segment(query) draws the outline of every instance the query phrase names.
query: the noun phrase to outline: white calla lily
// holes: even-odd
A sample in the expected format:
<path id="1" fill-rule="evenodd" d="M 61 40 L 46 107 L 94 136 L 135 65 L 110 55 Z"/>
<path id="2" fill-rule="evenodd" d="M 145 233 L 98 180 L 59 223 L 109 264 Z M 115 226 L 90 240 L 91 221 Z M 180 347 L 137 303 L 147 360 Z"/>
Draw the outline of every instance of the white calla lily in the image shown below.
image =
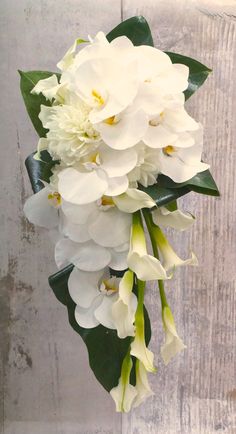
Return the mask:
<path id="1" fill-rule="evenodd" d="M 73 44 L 68 50 L 62 59 L 57 63 L 57 67 L 62 71 L 64 72 L 65 71 L 73 64 L 75 57 L 76 52 L 78 45 L 88 42 L 89 41 L 82 40 L 84 39 L 77 38 L 74 42 Z"/>
<path id="2" fill-rule="evenodd" d="M 142 223 L 140 212 L 136 212 L 133 216 L 133 223 L 131 231 L 130 248 L 127 260 L 128 265 L 131 270 L 134 271 L 137 276 L 139 280 L 148 280 L 167 279 L 167 275 L 165 270 L 158 259 L 152 256 L 147 253 L 145 236 Z"/>
<path id="3" fill-rule="evenodd" d="M 132 213 L 137 211 L 143 208 L 152 208 L 156 206 L 156 204 L 154 200 L 146 193 L 140 190 L 132 188 L 128 188 L 124 194 L 114 197 L 113 200 L 116 206 L 122 211 L 128 213 Z"/>
<path id="4" fill-rule="evenodd" d="M 145 369 L 149 372 L 155 372 L 156 370 L 153 363 L 154 359 L 154 354 L 147 348 L 145 340 L 145 336 L 144 315 L 143 308 L 144 296 L 145 282 L 138 280 L 138 304 L 135 316 L 135 337 L 131 344 L 130 354 L 134 356 L 143 363 Z"/>
<path id="5" fill-rule="evenodd" d="M 134 326 L 135 314 L 137 306 L 137 300 L 135 294 L 132 293 L 133 287 L 133 274 L 129 269 L 124 275 L 120 282 L 119 287 L 119 297 L 117 301 L 113 304 L 112 309 L 112 314 L 113 320 L 117 330 L 118 337 L 122 339 L 128 336 L 134 336 Z"/>
<path id="6" fill-rule="evenodd" d="M 147 372 L 144 365 L 143 364 L 140 360 L 136 360 L 136 386 L 135 386 L 137 393 L 137 395 L 133 404 L 133 407 L 137 407 L 142 403 L 149 397 L 155 394 L 153 392 L 151 389 L 148 381 Z"/>
<path id="7" fill-rule="evenodd" d="M 186 347 L 183 342 L 179 337 L 177 333 L 175 324 L 173 316 L 171 310 L 168 306 L 164 306 L 163 309 L 162 313 L 163 325 L 165 333 L 165 342 L 162 346 L 161 349 L 161 353 L 163 360 L 165 364 L 168 364 L 173 357 L 174 357 Z"/>
<path id="8" fill-rule="evenodd" d="M 110 393 L 116 405 L 116 412 L 129 412 L 135 399 L 137 395 L 137 391 L 135 387 L 130 384 L 130 375 L 132 367 L 132 360 L 129 354 L 127 354 L 122 364 L 121 376 L 117 386 L 111 389 Z"/>
<path id="9" fill-rule="evenodd" d="M 170 227 L 180 231 L 183 231 L 187 229 L 194 223 L 195 219 L 193 215 L 189 213 L 185 213 L 183 212 L 179 209 L 177 209 L 173 211 L 168 210 L 168 208 L 164 206 L 161 207 L 157 208 L 152 212 L 152 214 L 153 220 L 156 225 L 159 225 L 165 227 Z"/>
<path id="10" fill-rule="evenodd" d="M 152 227 L 152 233 L 154 237 L 157 244 L 157 246 L 161 256 L 163 266 L 167 272 L 168 272 L 172 273 L 176 267 L 180 266 L 189 265 L 194 265 L 192 266 L 198 265 L 198 261 L 194 253 L 192 251 L 190 258 L 183 260 L 177 255 L 171 246 L 164 234 L 161 230 L 157 225 L 153 224 Z"/>

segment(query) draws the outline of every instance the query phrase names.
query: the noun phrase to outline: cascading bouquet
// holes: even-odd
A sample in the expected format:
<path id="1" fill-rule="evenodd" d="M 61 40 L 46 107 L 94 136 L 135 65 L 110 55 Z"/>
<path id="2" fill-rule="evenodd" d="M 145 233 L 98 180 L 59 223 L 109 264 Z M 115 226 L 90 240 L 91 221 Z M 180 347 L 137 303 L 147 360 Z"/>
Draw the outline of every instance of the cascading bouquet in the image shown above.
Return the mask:
<path id="1" fill-rule="evenodd" d="M 193 224 L 194 218 L 191 214 L 182 212 L 177 205 L 176 199 L 190 191 L 217 196 L 219 192 L 206 164 L 201 161 L 203 142 L 203 128 L 186 111 L 184 103 L 204 82 L 211 70 L 194 59 L 154 48 L 149 26 L 143 17 L 133 17 L 120 24 L 106 36 L 101 32 L 87 41 L 78 38 L 57 65 L 61 73 L 37 71 L 20 72 L 22 94 L 30 117 L 40 137 L 37 152 L 27 158 L 26 165 L 35 194 L 27 200 L 23 210 L 29 221 L 50 230 L 55 243 L 55 261 L 60 271 L 49 277 L 49 283 L 59 301 L 67 306 L 70 324 L 83 339 L 88 349 L 90 366 L 98 380 L 111 395 L 115 402 L 117 411 L 127 412 L 137 406 L 153 393 L 149 385 L 147 373 L 155 372 L 154 355 L 148 348 L 151 335 L 151 326 L 144 302 L 146 281 L 158 281 L 162 310 L 162 320 L 165 338 L 160 351 L 165 364 L 185 347 L 177 332 L 172 312 L 164 290 L 164 281 L 172 278 L 178 266 L 198 264 L 193 252 L 188 259 L 182 259 L 175 253 L 161 228 L 169 227 L 183 231 Z M 153 252 L 148 252 L 145 227 L 150 238 Z"/>

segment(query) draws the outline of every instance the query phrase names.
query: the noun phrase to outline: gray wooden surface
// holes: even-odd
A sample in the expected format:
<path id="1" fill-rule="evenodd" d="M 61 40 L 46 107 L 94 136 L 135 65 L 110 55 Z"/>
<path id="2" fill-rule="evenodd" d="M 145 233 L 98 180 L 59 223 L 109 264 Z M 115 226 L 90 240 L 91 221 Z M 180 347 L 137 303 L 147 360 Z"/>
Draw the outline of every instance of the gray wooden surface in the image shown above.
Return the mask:
<path id="1" fill-rule="evenodd" d="M 0 0 L 0 74 L 1 86 L 0 173 L 1 179 L 0 242 L 1 278 L 0 303 L 1 354 L 0 361 L 0 406 L 1 432 L 5 434 L 190 434 L 236 433 L 236 328 L 235 324 L 236 214 L 235 172 L 236 158 L 235 116 L 236 110 L 236 57 L 235 46 L 236 2 L 224 0 L 186 1 L 176 0 Z M 182 201 L 186 209 L 191 210 L 197 217 L 195 227 L 186 233 L 176 235 L 173 243 L 184 256 L 190 247 L 197 253 L 200 267 L 178 270 L 175 278 L 168 286 L 168 296 L 176 318 L 179 333 L 187 345 L 186 351 L 165 368 L 157 356 L 162 339 L 160 323 L 160 306 L 155 288 L 150 288 L 146 296 L 153 324 L 152 348 L 156 355 L 159 373 L 150 380 L 156 395 L 129 415 L 115 414 L 112 400 L 96 381 L 89 369 L 87 356 L 83 343 L 68 325 L 66 312 L 48 288 L 47 276 L 55 270 L 52 247 L 45 232 L 28 224 L 22 214 L 22 204 L 31 192 L 23 160 L 36 147 L 37 137 L 26 114 L 20 94 L 17 70 L 47 69 L 52 70 L 67 48 L 77 36 L 84 37 L 101 29 L 107 32 L 122 20 L 137 14 L 145 15 L 150 24 L 157 47 L 192 56 L 213 68 L 214 72 L 206 84 L 188 104 L 189 110 L 205 127 L 205 157 L 210 163 L 222 194 L 220 199 L 190 195 Z"/>

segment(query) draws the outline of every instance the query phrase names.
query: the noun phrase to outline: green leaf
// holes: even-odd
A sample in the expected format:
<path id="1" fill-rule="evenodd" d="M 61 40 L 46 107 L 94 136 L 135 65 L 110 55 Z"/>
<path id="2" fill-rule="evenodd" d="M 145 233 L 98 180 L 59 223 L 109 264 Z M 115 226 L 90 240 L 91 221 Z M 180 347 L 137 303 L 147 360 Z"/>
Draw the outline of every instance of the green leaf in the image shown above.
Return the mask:
<path id="1" fill-rule="evenodd" d="M 188 89 L 184 92 L 185 94 L 185 100 L 186 100 L 194 93 L 198 90 L 198 89 L 204 82 L 212 71 L 212 70 L 207 67 L 196 60 L 189 57 L 183 56 L 183 55 L 171 52 L 166 52 L 170 58 L 173 64 L 174 63 L 178 63 L 186 65 L 189 67 L 189 79 L 188 77 L 189 84 Z"/>
<path id="2" fill-rule="evenodd" d="M 35 86 L 39 80 L 45 79 L 50 77 L 51 75 L 56 74 L 59 79 L 60 75 L 52 72 L 44 71 L 29 71 L 27 72 L 19 71 L 21 79 L 20 82 L 20 87 L 21 91 L 27 111 L 35 129 L 39 136 L 40 137 L 46 137 L 47 130 L 43 128 L 41 121 L 38 117 L 40 110 L 41 103 L 42 104 L 47 106 L 51 106 L 51 102 L 47 100 L 42 94 L 36 95 L 31 94 L 31 91 Z"/>
<path id="3" fill-rule="evenodd" d="M 158 183 L 161 187 L 173 189 L 178 191 L 180 189 L 187 187 L 189 190 L 197 192 L 202 194 L 214 196 L 219 196 L 220 194 L 216 184 L 209 170 L 206 170 L 195 175 L 194 177 L 187 181 L 182 183 L 176 183 L 171 179 L 166 176 L 162 175 L 158 176 Z"/>
<path id="4" fill-rule="evenodd" d="M 52 160 L 52 159 L 50 155 L 47 151 L 41 151 L 41 159 L 43 160 L 35 160 L 34 157 L 35 153 L 30 154 L 27 158 L 25 162 L 25 163 L 31 184 L 34 193 L 38 192 L 42 187 L 43 189 L 43 183 L 40 181 L 44 181 L 49 183 L 52 173 L 51 169 L 59 162 Z"/>
<path id="5" fill-rule="evenodd" d="M 107 38 L 109 42 L 116 38 L 120 36 L 127 36 L 132 42 L 136 46 L 142 45 L 146 45 L 153 46 L 153 40 L 151 32 L 148 24 L 145 18 L 141 16 L 135 16 L 124 21 L 117 26 L 111 31 L 107 34 Z"/>
<path id="6" fill-rule="evenodd" d="M 119 383 L 118 382 L 120 375 L 122 362 L 127 352 L 132 339 L 133 338 L 128 337 L 124 339 L 119 339 L 115 330 L 108 329 L 100 325 L 92 329 L 85 329 L 79 326 L 75 319 L 74 312 L 76 306 L 69 294 L 67 284 L 69 276 L 74 266 L 68 266 L 63 270 L 49 277 L 49 283 L 55 295 L 59 301 L 67 307 L 69 322 L 72 327 L 82 338 L 87 347 L 90 366 L 94 373 L 97 379 L 108 392 Z M 151 337 L 150 321 L 146 310 L 145 309 L 146 341 L 147 345 Z"/>

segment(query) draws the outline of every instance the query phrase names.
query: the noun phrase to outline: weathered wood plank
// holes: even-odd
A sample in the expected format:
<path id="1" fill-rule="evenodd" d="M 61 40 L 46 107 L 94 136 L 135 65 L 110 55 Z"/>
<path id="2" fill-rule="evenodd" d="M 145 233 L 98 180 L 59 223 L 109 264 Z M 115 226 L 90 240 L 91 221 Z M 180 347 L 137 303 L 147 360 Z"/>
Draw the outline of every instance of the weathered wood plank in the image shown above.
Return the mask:
<path id="1" fill-rule="evenodd" d="M 123 434 L 135 433 L 164 434 L 210 434 L 221 432 L 232 434 L 236 432 L 236 349 L 235 345 L 236 327 L 235 319 L 236 309 L 235 283 L 236 235 L 235 227 L 236 217 L 234 178 L 236 160 L 235 143 L 236 138 L 235 115 L 236 89 L 234 83 L 236 71 L 235 41 L 236 5 L 235 1 L 224 1 L 208 0 L 203 1 L 145 0 L 124 0 L 123 19 L 138 14 L 144 15 L 150 24 L 157 47 L 195 57 L 213 69 L 213 73 L 207 82 L 188 104 L 189 110 L 205 126 L 205 160 L 209 161 L 220 188 L 222 195 L 220 199 L 205 198 L 192 194 L 182 200 L 183 205 L 197 216 L 196 224 L 188 233 L 174 234 L 174 244 L 183 257 L 187 255 L 189 248 L 193 249 L 199 257 L 200 267 L 178 270 L 174 279 L 168 286 L 168 296 L 176 317 L 179 333 L 189 348 L 166 368 L 158 359 L 158 374 L 152 377 L 152 386 L 157 394 L 142 407 L 123 417 Z M 152 348 L 158 357 L 162 336 L 160 325 L 160 305 L 155 288 L 146 293 L 154 326 L 154 335 L 152 341 Z"/>
<path id="2" fill-rule="evenodd" d="M 17 69 L 27 70 L 36 69 L 55 70 L 55 65 L 77 36 L 85 37 L 101 29 L 108 31 L 120 21 L 120 1 L 108 0 L 98 3 L 92 0 L 83 1 L 63 0 L 42 1 L 24 0 L 19 1 L 3 0 L 0 4 L 1 60 L 0 66 L 1 88 L 1 156 L 0 162 L 1 184 L 1 251 L 0 255 L 1 267 L 1 290 L 0 295 L 1 311 L 0 320 L 2 331 L 1 343 L 2 351 L 1 356 L 2 374 L 0 415 L 4 419 L 2 430 L 3 434 L 93 434 L 98 433 L 109 434 L 121 432 L 121 419 L 119 415 L 114 414 L 114 405 L 110 398 L 97 382 L 89 368 L 86 351 L 83 343 L 68 324 L 66 311 L 57 301 L 48 286 L 47 276 L 56 270 L 53 258 L 53 249 L 46 232 L 34 228 L 26 222 L 22 212 L 23 203 L 31 191 L 24 164 L 24 158 L 36 148 L 37 139 L 26 113 L 20 93 Z"/>

